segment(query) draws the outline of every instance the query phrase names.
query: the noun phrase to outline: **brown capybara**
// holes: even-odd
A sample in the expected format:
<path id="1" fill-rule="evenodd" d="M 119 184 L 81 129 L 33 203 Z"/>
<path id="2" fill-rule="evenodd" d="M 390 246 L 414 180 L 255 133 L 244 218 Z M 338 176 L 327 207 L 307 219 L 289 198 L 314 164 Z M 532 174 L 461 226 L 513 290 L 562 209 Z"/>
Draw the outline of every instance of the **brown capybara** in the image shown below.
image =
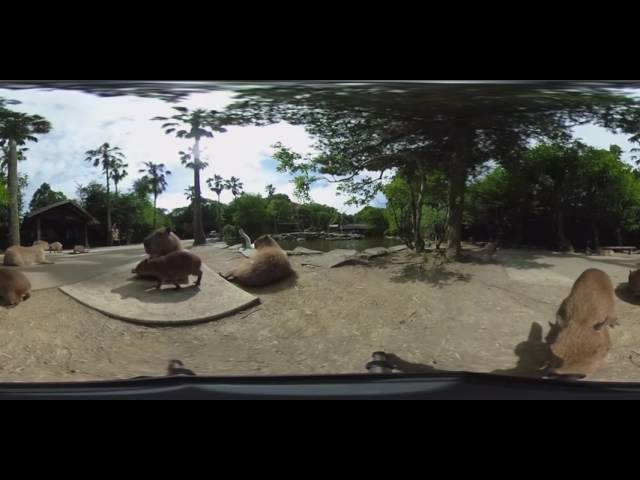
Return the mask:
<path id="1" fill-rule="evenodd" d="M 59 242 L 54 242 L 50 244 L 49 249 L 50 252 L 62 252 L 63 250 L 63 245 Z"/>
<path id="2" fill-rule="evenodd" d="M 614 314 L 615 300 L 613 285 L 609 276 L 604 272 L 598 269 L 587 269 L 578 277 L 569 295 L 562 303 L 557 313 L 557 336 L 552 342 L 550 348 L 552 355 L 551 372 L 555 374 L 585 376 L 592 374 L 605 358 L 611 346 L 609 328 L 617 325 L 618 321 Z"/>
<path id="3" fill-rule="evenodd" d="M 140 276 L 155 277 L 158 282 L 156 288 L 160 289 L 163 282 L 172 283 L 180 290 L 180 280 L 191 275 L 197 276 L 196 286 L 200 285 L 203 273 L 201 267 L 202 263 L 200 258 L 196 255 L 187 251 L 176 251 L 163 256 L 143 260 L 135 268 L 133 272 Z"/>
<path id="4" fill-rule="evenodd" d="M 10 305 L 16 305 L 29 298 L 30 298 L 31 283 L 25 275 L 20 271 L 9 269 L 0 269 L 0 298 Z"/>
<path id="5" fill-rule="evenodd" d="M 255 240 L 254 244 L 256 251 L 252 258 L 248 260 L 230 272 L 222 275 L 226 279 L 244 286 L 254 287 L 265 286 L 281 280 L 291 275 L 293 270 L 286 254 L 272 237 L 268 235 L 264 235 Z"/>
<path id="6" fill-rule="evenodd" d="M 628 278 L 628 287 L 631 293 L 635 295 L 640 295 L 640 270 L 630 271 Z"/>
<path id="7" fill-rule="evenodd" d="M 34 246 L 40 245 L 45 251 L 50 249 L 50 246 L 48 242 L 43 240 L 38 240 L 34 242 L 33 245 Z"/>
<path id="8" fill-rule="evenodd" d="M 42 245 L 38 245 L 30 247 L 17 246 L 13 245 L 7 249 L 4 256 L 4 266 L 28 266 L 38 264 L 51 264 L 54 262 L 46 261 L 45 252 Z"/>
<path id="9" fill-rule="evenodd" d="M 176 234 L 172 232 L 170 227 L 158 229 L 154 232 L 145 238 L 144 243 L 145 252 L 152 258 L 166 255 L 175 251 L 181 251 L 182 247 L 180 239 Z"/>

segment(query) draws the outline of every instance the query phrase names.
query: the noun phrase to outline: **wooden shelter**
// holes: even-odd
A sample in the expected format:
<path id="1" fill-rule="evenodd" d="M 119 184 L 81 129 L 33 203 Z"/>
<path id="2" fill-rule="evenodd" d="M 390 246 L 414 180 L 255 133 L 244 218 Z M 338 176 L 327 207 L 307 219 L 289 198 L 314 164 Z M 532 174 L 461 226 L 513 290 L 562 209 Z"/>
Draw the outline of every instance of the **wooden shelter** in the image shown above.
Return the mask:
<path id="1" fill-rule="evenodd" d="M 72 248 L 76 245 L 84 245 L 89 248 L 88 234 L 89 226 L 101 223 L 88 212 L 72 200 L 64 200 L 30 212 L 25 218 L 23 224 L 23 229 L 33 241 L 44 240 L 50 243 L 58 241 L 63 244 L 64 248 Z"/>

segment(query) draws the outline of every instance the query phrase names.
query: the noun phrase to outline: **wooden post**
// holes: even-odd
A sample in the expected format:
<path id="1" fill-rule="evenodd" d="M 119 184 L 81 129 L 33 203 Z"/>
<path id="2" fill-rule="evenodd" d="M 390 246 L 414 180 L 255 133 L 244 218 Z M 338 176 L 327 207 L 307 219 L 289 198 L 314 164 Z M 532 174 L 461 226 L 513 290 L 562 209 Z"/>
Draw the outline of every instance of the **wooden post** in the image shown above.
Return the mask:
<path id="1" fill-rule="evenodd" d="M 89 248 L 88 235 L 88 224 L 89 223 L 85 222 L 84 227 L 84 243 L 86 248 Z"/>
<path id="2" fill-rule="evenodd" d="M 37 216 L 36 219 L 36 225 L 37 231 L 36 236 L 36 240 L 39 241 L 41 240 L 41 220 L 40 216 Z"/>

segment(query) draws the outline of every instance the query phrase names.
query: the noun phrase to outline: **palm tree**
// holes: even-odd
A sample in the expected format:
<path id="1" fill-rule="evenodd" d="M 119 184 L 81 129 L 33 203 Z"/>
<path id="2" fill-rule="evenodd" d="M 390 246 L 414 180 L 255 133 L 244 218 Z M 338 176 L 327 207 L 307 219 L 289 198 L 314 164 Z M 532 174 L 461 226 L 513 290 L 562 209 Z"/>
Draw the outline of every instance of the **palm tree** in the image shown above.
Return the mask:
<path id="1" fill-rule="evenodd" d="M 116 146 L 111 146 L 108 142 L 95 149 L 87 151 L 85 160 L 92 163 L 94 167 L 100 167 L 105 175 L 107 198 L 107 245 L 112 247 L 113 241 L 111 219 L 111 206 L 110 181 L 112 174 L 112 169 L 124 161 L 125 157 L 120 148 Z"/>
<path id="2" fill-rule="evenodd" d="M 268 197 L 272 197 L 275 193 L 276 189 L 275 188 L 272 184 L 268 184 L 265 189 L 266 193 L 267 193 Z"/>
<path id="3" fill-rule="evenodd" d="M 146 172 L 145 178 L 147 179 L 149 187 L 153 196 L 153 228 L 155 231 L 156 225 L 156 211 L 157 197 L 167 189 L 167 181 L 166 176 L 171 174 L 170 170 L 165 170 L 165 164 L 162 163 L 158 164 L 148 161 L 150 162 L 143 162 L 146 168 L 138 170 L 141 174 Z"/>
<path id="4" fill-rule="evenodd" d="M 223 113 L 213 110 L 198 109 L 191 111 L 184 107 L 173 107 L 178 113 L 170 117 L 154 117 L 153 120 L 166 121 L 162 126 L 166 134 L 174 134 L 179 138 L 193 139 L 194 143 L 190 153 L 180 152 L 182 164 L 194 171 L 194 189 L 193 204 L 194 216 L 193 220 L 194 232 L 194 245 L 202 245 L 206 243 L 206 239 L 203 227 L 202 217 L 201 202 L 200 171 L 208 165 L 201 160 L 200 142 L 202 138 L 213 138 L 213 132 L 223 133 L 227 130 L 222 126 L 228 121 L 228 117 Z"/>
<path id="5" fill-rule="evenodd" d="M 18 169 L 19 147 L 23 145 L 28 141 L 37 142 L 35 135 L 48 133 L 52 128 L 50 122 L 41 116 L 15 112 L 3 107 L 4 102 L 0 106 L 0 147 L 8 146 L 8 186 L 10 199 L 9 232 L 9 245 L 20 245 L 20 230 L 18 196 Z"/>
<path id="6" fill-rule="evenodd" d="M 235 198 L 243 193 L 243 184 L 239 179 L 233 176 L 225 181 L 225 188 L 231 191 L 232 194 Z"/>
<path id="7" fill-rule="evenodd" d="M 111 178 L 113 181 L 115 189 L 115 194 L 118 195 L 118 185 L 128 174 L 127 170 L 128 164 L 122 162 L 122 160 L 116 160 L 112 166 L 111 173 Z"/>
<path id="8" fill-rule="evenodd" d="M 225 188 L 224 180 L 221 176 L 216 174 L 213 178 L 208 178 L 206 181 L 209 188 L 212 191 L 217 194 L 217 215 L 218 233 L 221 234 L 222 232 L 221 211 L 220 213 L 221 206 L 220 201 L 220 196 L 222 192 Z"/>

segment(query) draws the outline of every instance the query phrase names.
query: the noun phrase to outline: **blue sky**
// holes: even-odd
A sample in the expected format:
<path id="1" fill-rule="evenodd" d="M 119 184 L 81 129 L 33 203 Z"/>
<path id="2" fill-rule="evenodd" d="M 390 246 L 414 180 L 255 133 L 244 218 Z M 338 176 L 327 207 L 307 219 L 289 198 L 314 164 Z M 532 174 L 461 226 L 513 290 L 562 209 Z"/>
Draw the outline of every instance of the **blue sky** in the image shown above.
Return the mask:
<path id="1" fill-rule="evenodd" d="M 105 142 L 120 146 L 127 157 L 129 165 L 129 175 L 120 186 L 126 190 L 139 175 L 138 171 L 144 161 L 163 162 L 172 171 L 167 192 L 159 198 L 159 207 L 170 209 L 187 205 L 183 190 L 192 183 L 192 172 L 179 165 L 178 151 L 189 148 L 191 142 L 164 135 L 158 122 L 149 121 L 151 117 L 172 115 L 171 105 L 159 100 L 131 97 L 103 98 L 81 92 L 32 90 L 14 91 L 0 89 L 0 97 L 22 101 L 12 109 L 41 115 L 50 120 L 53 126 L 51 133 L 41 136 L 38 143 L 29 145 L 28 159 L 19 166 L 21 172 L 29 175 L 30 185 L 27 194 L 27 200 L 41 183 L 47 182 L 56 190 L 62 191 L 69 197 L 75 197 L 77 186 L 95 180 L 102 182 L 100 171 L 84 161 L 86 150 L 95 148 Z M 279 193 L 292 194 L 293 188 L 287 175 L 276 172 L 275 163 L 271 158 L 271 145 L 279 141 L 302 154 L 311 153 L 313 141 L 302 127 L 280 124 L 266 127 L 234 127 L 225 133 L 204 141 L 204 156 L 210 165 L 203 174 L 203 192 L 210 198 L 214 198 L 214 194 L 206 189 L 205 179 L 217 173 L 227 178 L 233 175 L 243 180 L 246 191 L 263 193 L 266 185 L 272 183 Z M 615 135 L 601 128 L 589 125 L 574 129 L 576 134 L 590 145 L 606 148 L 613 143 L 620 145 L 628 160 L 631 146 L 624 135 Z M 203 94 L 195 94 L 180 104 L 192 108 L 198 107 L 221 110 L 232 101 L 232 92 L 219 91 Z M 359 209 L 343 205 L 345 198 L 337 195 L 335 184 L 324 183 L 316 184 L 311 192 L 312 199 L 351 213 Z M 384 206 L 384 199 L 381 195 L 372 203 L 377 206 Z M 221 199 L 227 203 L 232 198 L 230 192 L 224 192 Z"/>

